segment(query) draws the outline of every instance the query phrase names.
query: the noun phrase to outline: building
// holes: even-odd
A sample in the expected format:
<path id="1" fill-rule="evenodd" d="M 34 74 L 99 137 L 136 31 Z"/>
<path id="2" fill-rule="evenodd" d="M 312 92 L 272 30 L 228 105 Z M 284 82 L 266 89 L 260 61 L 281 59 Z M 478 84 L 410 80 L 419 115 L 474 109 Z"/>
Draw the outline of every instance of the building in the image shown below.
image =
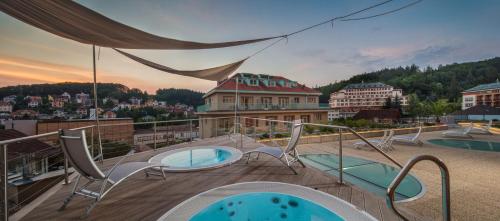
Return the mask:
<path id="1" fill-rule="evenodd" d="M 401 89 L 396 89 L 389 85 L 380 82 L 372 83 L 366 83 L 362 82 L 357 84 L 350 84 L 339 91 L 335 92 L 330 95 L 330 106 L 332 109 L 331 115 L 335 118 L 343 118 L 352 117 L 361 110 L 380 109 L 384 106 L 389 98 L 394 102 L 396 98 L 397 98 L 402 106 L 406 106 L 408 104 L 408 100 L 407 96 L 404 96 Z"/>
<path id="2" fill-rule="evenodd" d="M 497 79 L 496 83 L 482 84 L 469 89 L 462 92 L 463 97 L 462 100 L 462 110 L 464 110 L 477 105 L 484 105 L 494 107 L 500 107 L 500 81 Z"/>
<path id="3" fill-rule="evenodd" d="M 0 101 L 0 112 L 5 113 L 11 113 L 13 109 L 13 107 L 11 103 L 9 102 Z"/>
<path id="4" fill-rule="evenodd" d="M 453 116 L 455 120 L 467 120 L 467 121 L 471 120 L 484 121 L 495 120 L 500 121 L 500 107 L 492 107 L 488 105 L 478 105 L 471 107 L 464 110 L 457 111 L 449 114 Z"/>
<path id="5" fill-rule="evenodd" d="M 113 105 L 117 105 L 119 103 L 118 99 L 113 98 L 109 97 L 105 97 L 107 98 L 102 99 L 103 104 L 107 104 L 109 102 L 113 104 Z"/>
<path id="6" fill-rule="evenodd" d="M 71 100 L 71 95 L 69 93 L 65 92 L 64 93 L 60 95 L 60 99 L 61 98 L 65 100 L 65 102 L 70 102 Z"/>
<path id="7" fill-rule="evenodd" d="M 16 102 L 17 96 L 15 95 L 11 95 L 7 96 L 3 98 L 3 102 L 7 102 L 13 104 L 17 103 Z"/>
<path id="8" fill-rule="evenodd" d="M 135 106 L 140 106 L 142 102 L 142 99 L 134 97 L 131 97 L 129 100 L 132 105 Z"/>
<path id="9" fill-rule="evenodd" d="M 397 122 L 400 120 L 401 116 L 400 110 L 396 109 L 372 109 L 368 110 L 361 110 L 353 116 L 353 119 L 357 120 L 362 119 L 368 120 L 377 123 L 392 123 Z"/>
<path id="10" fill-rule="evenodd" d="M 60 110 L 55 110 L 53 113 L 53 117 L 56 118 L 66 118 L 66 113 L 64 111 Z"/>
<path id="11" fill-rule="evenodd" d="M 327 122 L 327 117 L 328 107 L 320 108 L 319 100 L 320 92 L 298 83 L 280 76 L 275 76 L 260 74 L 239 73 L 229 79 L 219 82 L 217 86 L 204 95 L 205 105 L 199 106 L 196 113 L 200 118 L 227 117 L 232 117 L 236 108 L 239 115 L 243 117 L 273 119 L 277 120 L 292 121 L 296 119 L 300 119 L 304 122 Z M 229 128 L 233 123 L 233 119 L 219 119 L 216 124 L 213 120 L 201 120 L 200 125 L 203 138 L 216 135 L 215 128 Z M 255 127 L 259 130 L 266 130 L 268 123 L 248 119 L 243 123 L 248 127 Z M 236 85 L 238 89 L 237 101 L 235 98 Z"/>
<path id="12" fill-rule="evenodd" d="M 117 117 L 116 113 L 112 111 L 106 111 L 103 115 L 102 117 L 105 119 L 113 119 Z"/>
<path id="13" fill-rule="evenodd" d="M 82 116 L 87 116 L 88 114 L 88 109 L 83 107 L 81 107 L 77 109 L 76 112 L 78 114 Z"/>
<path id="14" fill-rule="evenodd" d="M 28 102 L 27 106 L 30 108 L 35 108 L 42 104 L 42 97 L 38 96 L 26 96 L 25 98 Z"/>
<path id="15" fill-rule="evenodd" d="M 38 112 L 31 110 L 22 109 L 22 110 L 13 111 L 11 115 L 13 119 L 36 119 L 38 116 Z"/>
<path id="16" fill-rule="evenodd" d="M 67 99 L 61 96 L 59 96 L 57 97 L 52 99 L 51 106 L 54 108 L 63 108 L 67 101 Z"/>
<path id="17" fill-rule="evenodd" d="M 82 92 L 80 93 L 79 93 L 75 95 L 75 99 L 76 103 L 81 104 L 87 105 L 91 103 L 90 100 L 90 95 Z"/>

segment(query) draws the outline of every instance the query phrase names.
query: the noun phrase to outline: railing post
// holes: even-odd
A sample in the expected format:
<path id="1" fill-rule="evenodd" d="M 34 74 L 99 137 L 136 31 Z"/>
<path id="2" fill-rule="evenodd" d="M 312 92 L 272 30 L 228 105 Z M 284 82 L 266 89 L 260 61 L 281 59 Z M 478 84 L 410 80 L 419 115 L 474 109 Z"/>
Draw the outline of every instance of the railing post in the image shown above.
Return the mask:
<path id="1" fill-rule="evenodd" d="M 339 128 L 339 152 L 338 150 L 339 158 L 339 184 L 343 185 L 343 152 L 342 135 L 342 130 L 343 129 Z"/>
<path id="2" fill-rule="evenodd" d="M 3 162 L 2 168 L 0 172 L 0 176 L 3 190 L 1 191 L 2 207 L 2 220 L 3 220 L 7 221 L 8 219 L 8 190 L 8 169 L 7 148 L 7 144 L 6 144 L 1 147 L 1 162 Z"/>
<path id="3" fill-rule="evenodd" d="M 158 149 L 157 148 L 157 137 L 156 139 L 157 135 L 157 124 L 155 121 L 153 125 L 154 132 L 154 136 L 153 140 L 154 144 L 154 150 Z"/>
<path id="4" fill-rule="evenodd" d="M 91 154 L 93 158 L 94 156 L 94 147 L 95 149 L 94 140 L 94 129 L 95 128 L 91 127 Z"/>
<path id="5" fill-rule="evenodd" d="M 254 119 L 254 126 L 253 124 L 254 128 L 253 132 L 254 142 L 257 140 L 256 134 L 257 126 L 257 119 Z"/>
<path id="6" fill-rule="evenodd" d="M 189 120 L 190 125 L 189 123 L 190 131 L 190 141 L 193 142 L 193 133 L 192 120 Z"/>
<path id="7" fill-rule="evenodd" d="M 64 185 L 66 185 L 70 184 L 69 178 L 69 174 L 68 169 L 69 165 L 68 158 L 67 160 L 66 156 L 64 156 Z"/>
<path id="8" fill-rule="evenodd" d="M 218 118 L 215 118 L 215 137 L 219 136 L 218 135 Z"/>

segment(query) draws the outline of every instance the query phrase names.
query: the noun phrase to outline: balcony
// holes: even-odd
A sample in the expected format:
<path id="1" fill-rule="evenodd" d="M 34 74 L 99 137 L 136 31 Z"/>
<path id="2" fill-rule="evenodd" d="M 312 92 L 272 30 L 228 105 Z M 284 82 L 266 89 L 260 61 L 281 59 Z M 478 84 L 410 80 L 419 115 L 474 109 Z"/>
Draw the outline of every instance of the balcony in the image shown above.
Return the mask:
<path id="1" fill-rule="evenodd" d="M 294 110 L 315 109 L 329 109 L 330 107 L 328 103 L 301 103 L 279 104 L 264 104 L 261 103 L 257 104 L 242 104 L 238 105 L 238 110 L 241 111 L 267 110 Z M 221 111 L 234 111 L 236 106 L 232 103 L 228 104 L 212 105 L 208 104 L 202 105 L 197 107 L 197 112 Z"/>

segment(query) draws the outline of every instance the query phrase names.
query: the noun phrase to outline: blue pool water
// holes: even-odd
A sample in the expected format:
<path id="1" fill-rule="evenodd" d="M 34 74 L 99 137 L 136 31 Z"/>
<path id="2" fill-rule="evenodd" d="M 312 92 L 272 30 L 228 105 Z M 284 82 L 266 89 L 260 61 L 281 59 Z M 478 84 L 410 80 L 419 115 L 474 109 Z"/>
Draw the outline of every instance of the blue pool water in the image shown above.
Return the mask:
<path id="1" fill-rule="evenodd" d="M 199 149 L 187 150 L 171 154 L 165 157 L 161 161 L 162 165 L 164 165 L 175 168 L 180 168 L 203 167 L 209 167 L 220 163 L 231 157 L 231 152 L 222 149 L 206 148 L 201 148 Z"/>
<path id="2" fill-rule="evenodd" d="M 399 172 L 399 169 L 388 165 L 355 157 L 345 156 L 343 158 L 343 163 L 344 179 L 348 182 L 374 193 L 385 198 L 387 188 Z M 309 154 L 307 155 L 302 155 L 301 159 L 306 163 L 321 170 L 333 175 L 338 176 L 338 163 L 339 159 L 337 155 L 333 154 Z M 423 191 L 423 187 L 417 178 L 411 175 L 407 175 L 396 190 L 396 200 L 405 200 L 417 196 Z"/>
<path id="3" fill-rule="evenodd" d="M 345 220 L 336 214 L 322 206 L 301 198 L 285 194 L 269 192 L 260 192 L 256 193 L 247 193 L 230 196 L 212 204 L 189 219 L 191 221 L 340 221 Z"/>
<path id="4" fill-rule="evenodd" d="M 448 139 L 430 139 L 432 140 L 428 140 L 428 142 L 433 144 L 450 147 L 457 148 L 473 150 L 490 151 L 496 152 L 500 152 L 500 143 L 496 142 L 481 141 L 471 140 Z"/>

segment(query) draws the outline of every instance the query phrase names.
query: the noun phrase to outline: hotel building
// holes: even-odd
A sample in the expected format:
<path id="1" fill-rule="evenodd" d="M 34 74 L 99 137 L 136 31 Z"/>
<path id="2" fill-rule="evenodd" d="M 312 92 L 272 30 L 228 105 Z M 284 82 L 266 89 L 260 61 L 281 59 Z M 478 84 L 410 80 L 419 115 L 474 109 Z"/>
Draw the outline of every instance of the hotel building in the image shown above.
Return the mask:
<path id="1" fill-rule="evenodd" d="M 484 105 L 494 107 L 500 107 L 500 81 L 497 79 L 496 83 L 482 84 L 477 86 L 469 89 L 462 92 L 463 97 L 462 102 L 462 110 L 464 110 L 477 105 Z"/>
<path id="2" fill-rule="evenodd" d="M 380 82 L 372 83 L 366 83 L 362 82 L 357 84 L 350 84 L 339 91 L 335 92 L 330 95 L 330 106 L 333 110 L 329 113 L 330 119 L 353 117 L 358 112 L 362 110 L 381 109 L 385 104 L 389 96 L 393 101 L 397 97 L 400 101 L 401 105 L 404 106 L 408 104 L 407 96 L 403 96 L 403 93 L 401 89 L 396 89 L 393 87 Z"/>
<path id="3" fill-rule="evenodd" d="M 236 108 L 239 116 L 245 117 L 291 121 L 296 119 L 300 119 L 304 122 L 313 122 L 318 123 L 327 121 L 328 105 L 320 105 L 319 100 L 320 92 L 298 83 L 280 76 L 273 76 L 260 74 L 240 73 L 230 78 L 223 81 L 219 82 L 217 86 L 204 95 L 205 105 L 199 106 L 196 113 L 201 118 L 228 117 L 234 117 L 235 104 L 238 104 Z M 200 125 L 201 137 L 208 137 L 215 136 L 217 132 L 213 130 L 215 122 L 210 120 L 201 120 Z M 263 121 L 258 121 L 247 119 L 243 124 L 248 127 L 254 127 L 264 130 L 268 127 L 268 123 Z M 217 128 L 223 128 L 232 127 L 234 119 L 219 119 L 217 122 Z M 236 88 L 238 100 L 235 99 Z"/>

